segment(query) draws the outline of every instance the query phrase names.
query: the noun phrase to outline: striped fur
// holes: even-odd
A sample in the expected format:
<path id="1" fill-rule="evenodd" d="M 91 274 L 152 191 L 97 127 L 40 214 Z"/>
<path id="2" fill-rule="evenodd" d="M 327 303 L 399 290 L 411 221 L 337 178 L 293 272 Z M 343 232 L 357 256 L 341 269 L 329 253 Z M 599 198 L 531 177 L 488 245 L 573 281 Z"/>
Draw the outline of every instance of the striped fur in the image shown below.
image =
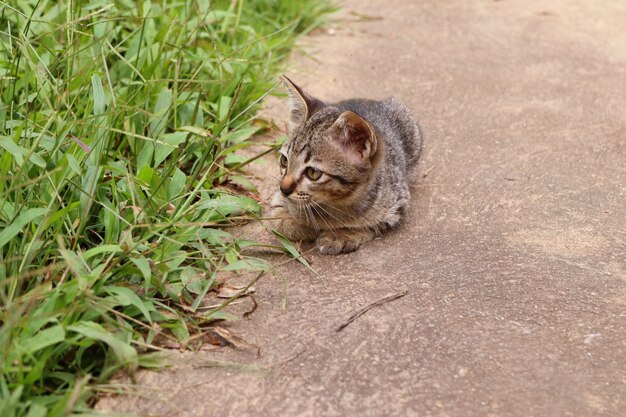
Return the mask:
<path id="1" fill-rule="evenodd" d="M 335 254 L 353 251 L 366 242 L 397 224 L 409 203 L 410 196 L 409 181 L 420 154 L 422 141 L 418 126 L 405 106 L 394 98 L 378 101 L 363 99 L 355 99 L 327 104 L 309 95 L 287 78 L 283 77 L 290 99 L 290 120 L 288 128 L 288 139 L 280 151 L 282 160 L 280 189 L 274 195 L 271 206 L 272 216 L 279 219 L 278 230 L 292 239 L 301 240 L 314 240 L 321 253 Z"/>

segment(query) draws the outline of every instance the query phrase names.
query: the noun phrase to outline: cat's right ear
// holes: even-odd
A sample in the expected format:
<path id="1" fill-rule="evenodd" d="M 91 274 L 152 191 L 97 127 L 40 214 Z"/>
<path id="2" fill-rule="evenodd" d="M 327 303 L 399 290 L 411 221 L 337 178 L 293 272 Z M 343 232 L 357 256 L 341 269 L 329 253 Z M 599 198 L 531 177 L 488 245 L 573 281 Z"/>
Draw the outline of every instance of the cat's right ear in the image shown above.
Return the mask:
<path id="1" fill-rule="evenodd" d="M 303 125 L 313 112 L 319 103 L 319 101 L 305 93 L 305 92 L 286 76 L 282 74 L 281 78 L 289 95 L 289 99 L 290 119 L 288 125 L 288 132 L 289 134 L 294 131 L 297 127 Z"/>

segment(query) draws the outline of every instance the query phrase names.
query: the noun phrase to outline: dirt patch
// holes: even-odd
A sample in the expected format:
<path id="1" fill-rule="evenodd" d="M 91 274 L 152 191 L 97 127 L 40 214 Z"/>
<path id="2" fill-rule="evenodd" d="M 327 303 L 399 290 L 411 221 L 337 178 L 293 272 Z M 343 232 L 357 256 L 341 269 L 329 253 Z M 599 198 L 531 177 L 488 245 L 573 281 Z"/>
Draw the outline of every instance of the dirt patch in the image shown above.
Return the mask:
<path id="1" fill-rule="evenodd" d="M 510 240 L 514 244 L 525 247 L 529 246 L 550 255 L 558 256 L 570 259 L 574 259 L 586 256 L 605 256 L 612 248 L 611 242 L 603 236 L 598 234 L 592 227 L 586 226 L 582 228 L 569 229 L 563 230 L 555 228 L 551 229 L 529 230 L 517 232 Z"/>

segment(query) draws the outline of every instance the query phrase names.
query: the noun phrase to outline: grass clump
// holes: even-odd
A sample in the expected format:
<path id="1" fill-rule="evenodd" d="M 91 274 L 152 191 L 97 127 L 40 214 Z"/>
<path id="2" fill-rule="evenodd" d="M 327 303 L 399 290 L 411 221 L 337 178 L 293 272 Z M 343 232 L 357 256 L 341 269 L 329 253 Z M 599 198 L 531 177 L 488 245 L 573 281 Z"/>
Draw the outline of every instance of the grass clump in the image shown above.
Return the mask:
<path id="1" fill-rule="evenodd" d="M 247 162 L 233 152 L 248 145 L 248 139 L 262 128 L 253 123 L 255 106 L 275 85 L 277 66 L 292 46 L 296 36 L 317 27 L 321 16 L 330 10 L 328 1 L 257 0 L 253 1 L 21 0 L 0 3 L 0 304 L 0 414 L 4 416 L 58 416 L 87 411 L 95 384 L 104 382 L 117 370 L 150 365 L 143 353 L 150 350 L 157 334 L 183 342 L 222 314 L 218 311 L 201 312 L 197 308 L 221 270 L 265 270 L 268 264 L 241 256 L 240 249 L 249 243 L 235 239 L 220 226 L 241 217 L 258 215 L 260 207 L 253 198 L 234 194 L 222 185 L 231 172 Z"/>

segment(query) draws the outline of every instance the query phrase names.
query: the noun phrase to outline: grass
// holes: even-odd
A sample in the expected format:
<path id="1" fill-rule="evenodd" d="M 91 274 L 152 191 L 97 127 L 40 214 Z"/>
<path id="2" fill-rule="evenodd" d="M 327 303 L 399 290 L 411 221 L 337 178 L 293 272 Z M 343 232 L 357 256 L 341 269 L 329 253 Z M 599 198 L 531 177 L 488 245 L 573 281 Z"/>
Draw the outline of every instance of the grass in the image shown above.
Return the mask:
<path id="1" fill-rule="evenodd" d="M 224 226 L 259 215 L 261 208 L 255 199 L 232 191 L 250 186 L 245 179 L 233 174 L 247 162 L 234 152 L 249 145 L 249 138 L 264 128 L 253 116 L 259 102 L 275 85 L 280 63 L 298 36 L 318 26 L 323 15 L 331 10 L 329 1 L 285 0 L 214 1 L 138 0 L 91 1 L 20 0 L 0 3 L 0 368 L 0 413 L 3 417 L 88 415 L 97 387 L 118 371 L 156 365 L 149 353 L 157 349 L 156 338 L 169 338 L 183 344 L 212 322 L 225 317 L 220 309 L 205 311 L 198 308 L 221 271 L 265 271 L 271 267 L 264 261 L 243 256 L 240 249 L 255 243 L 233 238 Z"/>

